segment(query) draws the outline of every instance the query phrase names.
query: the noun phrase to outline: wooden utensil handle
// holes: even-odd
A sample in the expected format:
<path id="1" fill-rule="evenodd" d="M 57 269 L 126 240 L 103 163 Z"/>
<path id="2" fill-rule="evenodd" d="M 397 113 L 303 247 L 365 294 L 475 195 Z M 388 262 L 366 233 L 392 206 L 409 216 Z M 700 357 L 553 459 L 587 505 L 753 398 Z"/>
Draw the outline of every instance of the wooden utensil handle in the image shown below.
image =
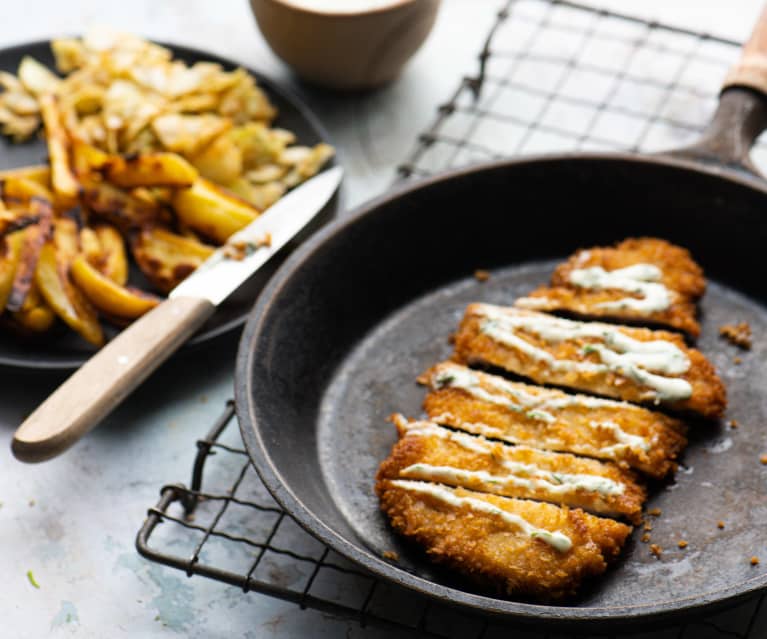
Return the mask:
<path id="1" fill-rule="evenodd" d="M 64 451 L 95 426 L 199 328 L 212 313 L 215 307 L 208 300 L 186 297 L 180 297 L 167 300 L 129 326 L 105 346 L 70 377 L 31 414 L 16 431 L 12 444 L 13 454 L 24 462 L 37 462 L 49 459 Z"/>
<path id="2" fill-rule="evenodd" d="M 732 86 L 748 87 L 767 94 L 767 5 L 760 16 L 749 39 L 742 50 L 740 59 L 729 72 L 725 80 L 723 89 Z"/>

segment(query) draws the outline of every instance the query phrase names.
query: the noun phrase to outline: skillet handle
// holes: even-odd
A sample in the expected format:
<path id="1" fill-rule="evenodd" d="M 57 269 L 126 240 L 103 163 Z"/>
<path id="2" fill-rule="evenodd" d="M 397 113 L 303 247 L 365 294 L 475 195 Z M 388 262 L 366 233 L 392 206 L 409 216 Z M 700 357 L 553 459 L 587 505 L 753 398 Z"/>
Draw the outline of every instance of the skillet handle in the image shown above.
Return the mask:
<path id="1" fill-rule="evenodd" d="M 670 153 L 675 156 L 718 165 L 763 177 L 750 159 L 750 150 L 758 136 L 767 128 L 767 6 L 765 6 L 748 41 L 743 47 L 739 61 L 732 67 L 725 79 L 716 113 L 700 140 L 692 146 Z"/>

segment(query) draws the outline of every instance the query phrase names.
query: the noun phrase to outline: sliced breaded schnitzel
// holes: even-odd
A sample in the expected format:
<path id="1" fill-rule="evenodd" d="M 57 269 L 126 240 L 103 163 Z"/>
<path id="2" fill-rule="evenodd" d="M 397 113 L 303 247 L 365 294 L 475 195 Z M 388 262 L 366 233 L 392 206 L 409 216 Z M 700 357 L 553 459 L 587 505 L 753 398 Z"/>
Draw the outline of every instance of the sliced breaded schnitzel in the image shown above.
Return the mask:
<path id="1" fill-rule="evenodd" d="M 631 238 L 623 241 L 613 247 L 596 247 L 578 251 L 554 271 L 550 287 L 541 287 L 515 302 L 516 307 L 544 311 L 563 311 L 586 317 L 601 317 L 662 325 L 684 331 L 693 336 L 699 336 L 700 327 L 696 319 L 696 302 L 705 292 L 705 280 L 701 268 L 695 263 L 687 250 L 657 238 Z"/>
<path id="2" fill-rule="evenodd" d="M 631 530 L 628 525 L 555 505 L 486 494 L 421 481 L 379 479 L 375 485 L 382 509 L 388 516 L 394 530 L 422 545 L 432 560 L 448 565 L 483 586 L 492 586 L 500 593 L 510 596 L 531 596 L 539 600 L 555 600 L 574 594 L 583 579 L 603 573 L 609 560 L 617 556 Z"/>
<path id="3" fill-rule="evenodd" d="M 430 421 L 409 421 L 401 415 L 393 415 L 392 419 L 401 437 L 379 469 L 378 478 L 423 480 L 511 497 L 534 499 L 582 509 L 600 515 L 629 518 L 635 524 L 641 522 L 641 511 L 646 495 L 633 474 L 612 464 L 573 456 L 569 454 L 538 450 L 524 446 L 512 446 L 440 427 Z"/>
<path id="4" fill-rule="evenodd" d="M 475 303 L 469 305 L 455 337 L 455 360 L 462 363 L 476 363 L 497 366 L 540 383 L 567 387 L 633 402 L 660 404 L 679 411 L 694 412 L 708 418 L 721 417 L 726 406 L 726 391 L 713 366 L 698 350 L 687 348 L 681 336 L 670 332 L 611 325 L 595 322 L 578 322 L 526 310 Z"/>
<path id="5" fill-rule="evenodd" d="M 684 424 L 677 419 L 627 403 L 575 394 L 509 381 L 497 376 L 470 369 L 452 362 L 442 362 L 419 377 L 419 381 L 431 389 L 423 404 L 430 420 L 471 433 L 535 448 L 567 452 L 613 461 L 622 466 L 630 466 L 656 478 L 661 478 L 676 469 L 675 459 L 687 444 Z"/>

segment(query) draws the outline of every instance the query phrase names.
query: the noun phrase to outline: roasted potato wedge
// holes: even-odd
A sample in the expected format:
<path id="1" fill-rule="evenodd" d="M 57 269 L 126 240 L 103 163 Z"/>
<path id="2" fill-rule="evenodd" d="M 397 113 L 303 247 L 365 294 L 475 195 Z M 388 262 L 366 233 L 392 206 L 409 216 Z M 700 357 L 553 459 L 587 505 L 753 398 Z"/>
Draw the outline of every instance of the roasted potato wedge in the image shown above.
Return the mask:
<path id="1" fill-rule="evenodd" d="M 157 297 L 134 288 L 121 286 L 100 272 L 82 255 L 75 258 L 70 267 L 70 273 L 74 282 L 97 309 L 111 316 L 132 319 L 138 318 L 156 306 L 161 300 Z"/>
<path id="2" fill-rule="evenodd" d="M 111 156 L 102 168 L 108 181 L 115 185 L 125 188 L 140 187 L 187 187 L 192 185 L 198 175 L 198 170 L 183 158 L 175 153 L 157 152 L 136 154 L 128 156 Z"/>
<path id="3" fill-rule="evenodd" d="M 70 165 L 68 154 L 69 150 L 69 141 L 67 133 L 63 125 L 57 99 L 53 94 L 44 94 L 38 98 L 46 134 L 48 150 L 51 167 L 51 179 L 53 188 L 57 195 L 74 200 L 78 194 L 79 186 Z"/>
<path id="4" fill-rule="evenodd" d="M 31 213 L 28 208 L 18 209 L 7 209 L 0 205 L 0 237 L 18 231 L 39 222 L 39 217 Z"/>
<path id="5" fill-rule="evenodd" d="M 20 310 L 10 315 L 21 330 L 28 333 L 44 333 L 48 331 L 54 323 L 56 318 L 55 314 L 42 297 L 35 282 L 33 282 Z"/>
<path id="6" fill-rule="evenodd" d="M 124 241 L 119 232 L 112 226 L 102 224 L 97 226 L 83 228 L 80 233 L 81 249 L 87 260 L 101 273 L 119 285 L 124 286 L 128 278 L 128 264 Z"/>
<path id="7" fill-rule="evenodd" d="M 183 237 L 161 228 L 145 228 L 136 235 L 132 243 L 132 253 L 141 270 L 157 289 L 165 293 L 170 291 L 209 257 L 214 252 L 214 248 L 188 237 Z"/>
<path id="8" fill-rule="evenodd" d="M 32 285 L 41 249 L 50 236 L 52 227 L 52 208 L 49 202 L 34 197 L 30 204 L 30 212 L 39 218 L 38 222 L 24 229 L 24 238 L 18 265 L 14 274 L 14 278 L 10 294 L 7 300 L 5 308 L 12 313 L 21 310 L 24 301 Z"/>
<path id="9" fill-rule="evenodd" d="M 214 140 L 197 153 L 188 158 L 204 178 L 220 184 L 228 184 L 242 174 L 243 168 L 243 153 L 239 146 L 235 143 L 230 135 L 224 134 Z"/>
<path id="10" fill-rule="evenodd" d="M 69 264 L 63 256 L 57 254 L 57 250 L 54 242 L 50 241 L 45 243 L 41 250 L 35 274 L 35 281 L 43 297 L 59 318 L 91 344 L 101 346 L 104 342 L 104 335 L 95 309 L 80 290 L 74 286 L 70 280 L 68 272 Z"/>
<path id="11" fill-rule="evenodd" d="M 21 231 L 17 231 L 7 235 L 2 238 L 0 248 L 1 252 L 0 261 L 0 308 L 5 308 L 13 287 L 14 277 L 19 264 L 25 234 Z"/>
<path id="12" fill-rule="evenodd" d="M 222 188 L 203 178 L 198 178 L 190 188 L 177 191 L 172 201 L 173 207 L 180 222 L 220 244 L 224 243 L 231 235 L 249 224 L 258 217 L 260 211 L 251 204 Z"/>
<path id="13" fill-rule="evenodd" d="M 272 182 L 264 184 L 254 184 L 244 178 L 239 178 L 226 186 L 228 189 L 260 210 L 263 211 L 267 209 L 284 195 L 287 190 L 285 186 L 278 182 Z"/>
<path id="14" fill-rule="evenodd" d="M 33 165 L 30 166 L 4 170 L 0 171 L 0 180 L 5 180 L 9 178 L 13 178 L 22 177 L 39 183 L 47 188 L 51 188 L 51 171 L 49 165 Z"/>
<path id="15" fill-rule="evenodd" d="M 194 115 L 185 115 L 170 113 L 162 115 L 153 119 L 151 125 L 154 133 L 167 150 L 187 154 L 194 154 L 231 127 L 232 123 L 229 119 L 210 114 Z"/>
<path id="16" fill-rule="evenodd" d="M 141 227 L 154 224 L 163 219 L 163 207 L 156 202 L 133 196 L 131 193 L 105 182 L 89 181 L 84 182 L 81 196 L 84 203 L 93 213 L 125 232 L 137 227 Z"/>
<path id="17" fill-rule="evenodd" d="M 46 67 L 31 56 L 24 56 L 18 68 L 18 78 L 26 90 L 30 93 L 37 96 L 53 93 L 57 90 L 61 80 Z"/>
<path id="18" fill-rule="evenodd" d="M 111 156 L 107 153 L 96 147 L 81 140 L 74 140 L 72 143 L 72 163 L 76 176 L 86 176 L 94 172 L 100 171 L 109 161 Z"/>
<path id="19" fill-rule="evenodd" d="M 52 237 L 57 254 L 60 258 L 69 264 L 79 255 L 80 251 L 79 225 L 75 220 L 70 217 L 60 217 L 53 220 L 53 230 Z"/>
<path id="20" fill-rule="evenodd" d="M 10 207 L 18 207 L 22 205 L 27 205 L 33 197 L 38 197 L 53 203 L 54 198 L 52 193 L 48 187 L 41 184 L 37 181 L 24 177 L 9 177 L 0 181 L 0 187 L 2 194 L 3 201 Z"/>

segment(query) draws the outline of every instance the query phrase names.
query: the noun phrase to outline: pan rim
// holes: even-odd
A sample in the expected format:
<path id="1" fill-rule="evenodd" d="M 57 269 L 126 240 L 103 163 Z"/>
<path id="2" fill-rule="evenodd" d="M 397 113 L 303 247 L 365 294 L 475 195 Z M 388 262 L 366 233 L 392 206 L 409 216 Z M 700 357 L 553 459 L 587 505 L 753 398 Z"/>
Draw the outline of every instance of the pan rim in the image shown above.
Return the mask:
<path id="1" fill-rule="evenodd" d="M 252 464 L 272 496 L 305 530 L 332 549 L 378 578 L 473 613 L 539 623 L 588 625 L 595 623 L 617 625 L 641 621 L 659 623 L 701 612 L 729 607 L 767 588 L 767 572 L 731 585 L 697 595 L 674 598 L 662 602 L 631 605 L 586 607 L 533 604 L 484 596 L 433 582 L 413 574 L 384 560 L 365 548 L 351 543 L 314 514 L 290 488 L 270 456 L 258 425 L 252 371 L 255 351 L 253 346 L 274 301 L 294 274 L 325 242 L 392 201 L 408 196 L 412 193 L 452 179 L 470 179 L 471 175 L 488 171 L 508 169 L 523 165 L 569 162 L 606 161 L 657 165 L 699 173 L 753 190 L 763 196 L 767 195 L 767 184 L 759 176 L 742 173 L 723 166 L 703 164 L 690 159 L 661 154 L 650 156 L 633 153 L 573 153 L 542 154 L 482 163 L 443 172 L 402 185 L 358 206 L 350 213 L 333 221 L 314 235 L 285 261 L 271 279 L 253 308 L 241 336 L 236 362 L 235 385 L 235 404 L 240 430 Z"/>

